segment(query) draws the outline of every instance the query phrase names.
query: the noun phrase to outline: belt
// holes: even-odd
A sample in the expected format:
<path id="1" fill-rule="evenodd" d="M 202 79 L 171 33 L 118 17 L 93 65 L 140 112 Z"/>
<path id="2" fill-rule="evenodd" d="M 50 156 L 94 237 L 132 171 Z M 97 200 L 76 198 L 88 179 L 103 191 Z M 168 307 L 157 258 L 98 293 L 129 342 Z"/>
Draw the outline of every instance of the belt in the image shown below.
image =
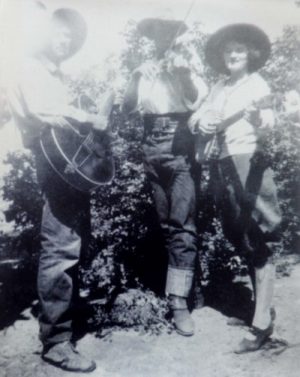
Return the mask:
<path id="1" fill-rule="evenodd" d="M 187 120 L 190 116 L 193 113 L 189 111 L 185 112 L 178 112 L 159 114 L 149 114 L 151 113 L 145 114 L 143 115 L 144 119 L 148 119 L 150 120 L 162 118 L 169 118 L 173 120 Z"/>
<path id="2" fill-rule="evenodd" d="M 144 114 L 144 120 L 145 130 L 146 134 L 155 136 L 168 135 L 174 134 L 178 126 L 182 125 L 187 120 L 191 113 L 171 113 L 169 114 Z"/>

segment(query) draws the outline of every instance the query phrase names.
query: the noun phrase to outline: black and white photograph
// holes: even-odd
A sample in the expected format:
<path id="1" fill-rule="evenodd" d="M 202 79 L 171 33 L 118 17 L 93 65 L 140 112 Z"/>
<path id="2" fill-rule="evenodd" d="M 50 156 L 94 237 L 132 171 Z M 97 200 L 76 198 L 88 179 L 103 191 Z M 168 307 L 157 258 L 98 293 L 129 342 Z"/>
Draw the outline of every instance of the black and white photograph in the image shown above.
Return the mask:
<path id="1" fill-rule="evenodd" d="M 100 377 L 298 377 L 300 368 L 300 327 L 297 322 L 300 311 L 300 0 L 0 0 L 0 377 L 71 377 L 88 375 Z"/>

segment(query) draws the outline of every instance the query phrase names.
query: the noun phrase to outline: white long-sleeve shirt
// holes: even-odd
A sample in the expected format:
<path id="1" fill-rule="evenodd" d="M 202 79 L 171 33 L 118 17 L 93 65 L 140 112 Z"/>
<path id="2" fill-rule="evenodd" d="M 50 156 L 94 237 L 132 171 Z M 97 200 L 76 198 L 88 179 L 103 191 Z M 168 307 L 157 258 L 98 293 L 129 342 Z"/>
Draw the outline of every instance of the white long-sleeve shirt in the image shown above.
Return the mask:
<path id="1" fill-rule="evenodd" d="M 178 75 L 174 74 L 173 75 L 167 72 L 163 72 L 156 77 L 153 81 L 145 78 L 141 77 L 138 88 L 138 99 L 137 108 L 142 113 L 159 114 L 185 112 L 190 111 L 193 107 L 193 102 L 185 96 L 183 86 L 184 84 Z M 191 79 L 194 86 L 194 90 L 197 91 L 197 96 L 195 103 L 200 99 L 201 100 L 205 98 L 208 92 L 208 88 L 202 79 L 195 77 Z"/>
<path id="2" fill-rule="evenodd" d="M 86 112 L 71 105 L 72 98 L 63 79 L 63 75 L 56 65 L 44 57 L 42 58 L 29 58 L 25 60 L 16 76 L 14 81 L 10 86 L 8 92 L 8 98 L 10 107 L 14 118 L 22 134 L 23 142 L 26 147 L 32 147 L 36 140 L 40 135 L 41 131 L 45 125 L 56 126 L 67 126 L 68 120 L 72 119 L 82 123 L 86 122 L 87 116 Z"/>

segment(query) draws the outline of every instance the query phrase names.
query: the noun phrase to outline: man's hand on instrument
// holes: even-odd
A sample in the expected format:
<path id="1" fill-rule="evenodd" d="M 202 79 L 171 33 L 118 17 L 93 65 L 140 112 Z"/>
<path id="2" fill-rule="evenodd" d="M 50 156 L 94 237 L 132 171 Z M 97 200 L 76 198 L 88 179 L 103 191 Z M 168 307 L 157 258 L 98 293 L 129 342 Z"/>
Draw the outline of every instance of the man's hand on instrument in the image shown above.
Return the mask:
<path id="1" fill-rule="evenodd" d="M 222 120 L 221 114 L 213 110 L 209 110 L 204 112 L 200 110 L 194 113 L 190 118 L 188 122 L 188 125 L 190 130 L 192 134 L 202 133 L 205 137 L 206 136 L 214 134 L 217 130 L 217 126 Z"/>
<path id="2" fill-rule="evenodd" d="M 189 62 L 188 61 L 183 55 L 179 53 L 174 51 L 170 51 L 165 58 L 166 62 L 166 69 L 171 72 L 177 69 L 182 70 L 188 73 L 190 72 L 189 66 Z"/>
<path id="3" fill-rule="evenodd" d="M 91 123 L 93 128 L 93 129 L 102 131 L 107 129 L 108 123 L 108 117 L 104 115 L 96 114 L 89 114 L 88 117 L 88 123 Z"/>
<path id="4" fill-rule="evenodd" d="M 192 114 L 188 121 L 188 125 L 189 129 L 192 134 L 198 134 L 200 132 L 198 122 L 199 122 L 199 118 L 197 112 L 194 112 L 196 113 Z"/>
<path id="5" fill-rule="evenodd" d="M 159 70 L 159 67 L 153 62 L 152 62 L 149 61 L 144 63 L 136 69 L 134 70 L 133 75 L 139 75 L 143 76 L 146 80 L 153 81 L 157 75 Z"/>

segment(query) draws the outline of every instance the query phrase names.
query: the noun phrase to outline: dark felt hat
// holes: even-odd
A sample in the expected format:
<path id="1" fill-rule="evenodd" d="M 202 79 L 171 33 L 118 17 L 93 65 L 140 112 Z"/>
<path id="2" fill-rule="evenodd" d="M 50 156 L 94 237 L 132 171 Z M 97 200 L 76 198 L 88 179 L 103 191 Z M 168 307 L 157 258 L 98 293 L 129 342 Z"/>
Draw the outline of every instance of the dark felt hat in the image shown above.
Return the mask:
<path id="1" fill-rule="evenodd" d="M 228 72 L 225 66 L 223 55 L 225 44 L 230 41 L 234 41 L 245 44 L 248 47 L 256 51 L 251 58 L 251 65 L 249 65 L 249 71 L 253 72 L 262 67 L 270 56 L 271 46 L 269 39 L 265 32 L 256 26 L 251 24 L 240 23 L 238 24 L 231 24 L 220 29 L 211 36 L 206 44 L 205 53 L 207 63 L 216 71 L 220 73 L 228 73 Z"/>
<path id="2" fill-rule="evenodd" d="M 71 40 L 70 52 L 67 58 L 73 56 L 76 52 L 80 50 L 86 39 L 87 35 L 87 25 L 84 19 L 79 12 L 73 9 L 69 8 L 59 8 L 53 12 L 52 17 L 53 21 L 58 21 L 66 25 L 71 31 L 72 41 Z"/>
<path id="3" fill-rule="evenodd" d="M 183 21 L 152 18 L 146 18 L 139 22 L 137 26 L 137 29 L 141 35 L 146 37 L 149 39 L 154 41 L 155 45 L 161 49 L 165 49 L 169 48 L 176 38 L 181 35 L 187 30 L 187 26 Z"/>

